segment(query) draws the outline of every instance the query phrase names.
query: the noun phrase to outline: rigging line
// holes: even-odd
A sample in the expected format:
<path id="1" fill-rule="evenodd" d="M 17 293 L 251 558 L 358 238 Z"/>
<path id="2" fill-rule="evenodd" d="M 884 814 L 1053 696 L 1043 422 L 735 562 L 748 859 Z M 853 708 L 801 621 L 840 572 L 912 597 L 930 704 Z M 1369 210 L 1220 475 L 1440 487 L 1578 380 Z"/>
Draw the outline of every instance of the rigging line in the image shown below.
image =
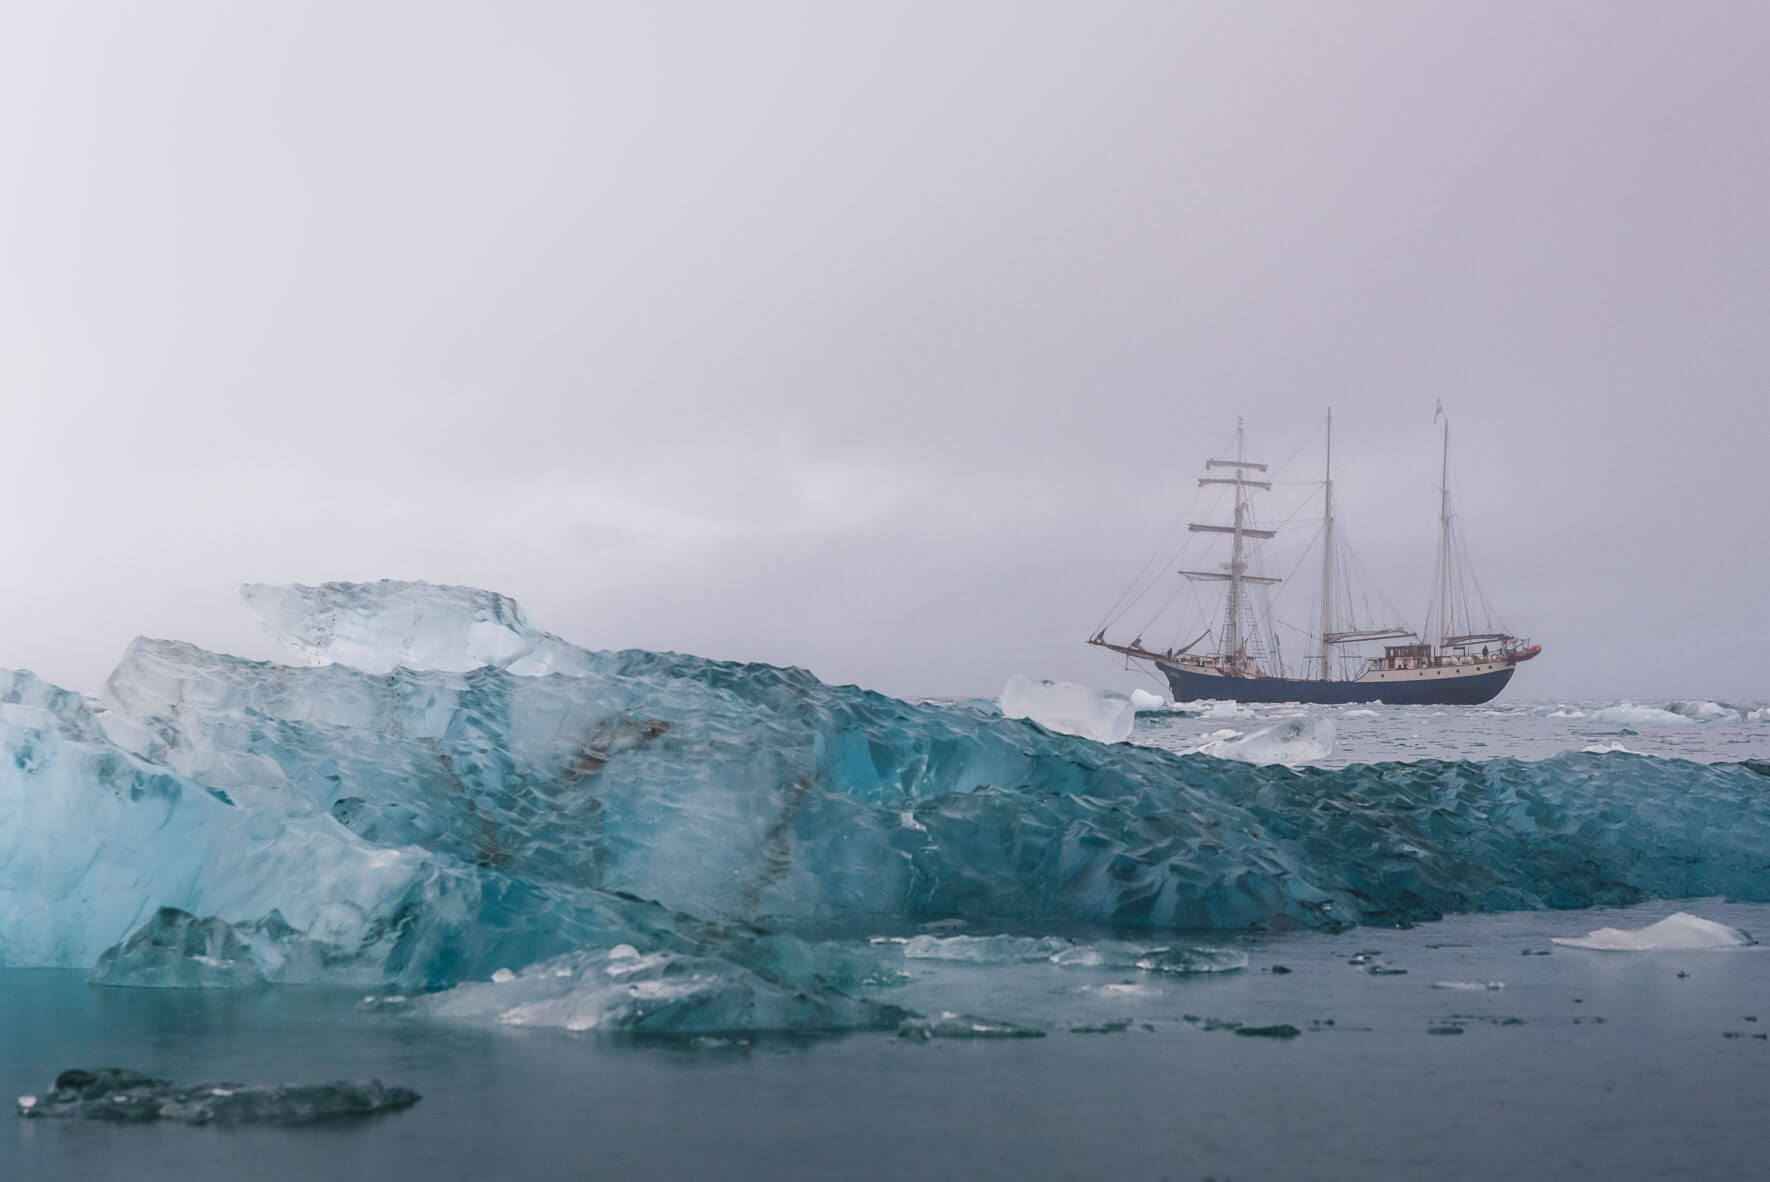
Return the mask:
<path id="1" fill-rule="evenodd" d="M 1157 610 L 1143 627 L 1138 630 L 1136 634 L 1139 638 L 1153 626 L 1179 596 L 1184 588 L 1190 585 L 1189 581 L 1183 580 Z"/>
<path id="2" fill-rule="evenodd" d="M 1322 425 L 1317 424 L 1298 446 L 1288 459 L 1273 469 L 1275 473 L 1286 472 L 1308 446 L 1313 442 L 1323 429 Z M 1315 481 L 1316 485 L 1323 482 Z"/>
<path id="3" fill-rule="evenodd" d="M 1151 574 L 1161 563 L 1161 556 L 1173 537 L 1192 514 L 1202 497 L 1196 492 L 1157 542 L 1153 553 L 1096 625 L 1096 633 L 1117 623 L 1130 609 L 1153 589 L 1156 580 Z M 1191 540 L 1190 535 L 1170 560 L 1175 562 Z M 1221 491 L 1216 495 L 1219 502 L 1222 495 Z"/>
<path id="4" fill-rule="evenodd" d="M 1291 571 L 1283 581 L 1287 584 L 1304 562 L 1314 550 L 1315 546 L 1313 542 L 1299 557 Z M 1265 613 L 1257 619 L 1260 625 L 1266 626 L 1267 617 L 1270 617 L 1278 597 L 1274 596 L 1268 598 Z"/>
<path id="5" fill-rule="evenodd" d="M 1154 553 L 1096 627 L 1096 632 L 1115 625 L 1155 588 L 1164 572 L 1159 569 L 1162 565 L 1161 554 L 1172 538 L 1200 506 L 1201 501 L 1209 500 L 1205 515 L 1215 514 L 1227 493 L 1226 489 L 1218 489 L 1214 495 L 1196 493 L 1180 516 L 1158 542 Z M 1185 535 L 1180 547 L 1169 555 L 1166 564 L 1177 565 L 1196 539 L 1195 535 Z"/>

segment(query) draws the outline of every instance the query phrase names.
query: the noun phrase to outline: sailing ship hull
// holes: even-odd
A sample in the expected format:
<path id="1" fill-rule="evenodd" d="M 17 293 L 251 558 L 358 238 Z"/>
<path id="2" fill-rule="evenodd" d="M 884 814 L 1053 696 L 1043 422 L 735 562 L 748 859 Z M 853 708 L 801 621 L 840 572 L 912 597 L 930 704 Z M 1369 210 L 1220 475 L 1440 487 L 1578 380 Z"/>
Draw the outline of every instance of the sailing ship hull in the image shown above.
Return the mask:
<path id="1" fill-rule="evenodd" d="M 1489 702 L 1505 688 L 1516 670 L 1514 665 L 1504 664 L 1466 671 L 1453 666 L 1415 672 L 1406 679 L 1329 681 L 1268 677 L 1234 677 L 1200 672 L 1158 661 L 1158 666 L 1169 681 L 1174 701 L 1229 700 L 1238 702 L 1332 704 L 1379 702 L 1390 705 L 1471 705 Z"/>

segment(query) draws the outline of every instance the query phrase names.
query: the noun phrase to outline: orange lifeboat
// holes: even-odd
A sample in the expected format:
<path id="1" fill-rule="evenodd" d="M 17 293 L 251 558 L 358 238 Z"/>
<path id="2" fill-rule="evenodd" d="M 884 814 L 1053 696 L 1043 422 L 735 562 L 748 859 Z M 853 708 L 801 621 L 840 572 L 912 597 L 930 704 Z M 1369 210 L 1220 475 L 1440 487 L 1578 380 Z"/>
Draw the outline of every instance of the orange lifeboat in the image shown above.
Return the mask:
<path id="1" fill-rule="evenodd" d="M 1531 659 L 1541 653 L 1541 645 L 1532 645 L 1526 648 L 1515 650 L 1508 655 L 1508 662 L 1512 664 L 1522 663 Z"/>

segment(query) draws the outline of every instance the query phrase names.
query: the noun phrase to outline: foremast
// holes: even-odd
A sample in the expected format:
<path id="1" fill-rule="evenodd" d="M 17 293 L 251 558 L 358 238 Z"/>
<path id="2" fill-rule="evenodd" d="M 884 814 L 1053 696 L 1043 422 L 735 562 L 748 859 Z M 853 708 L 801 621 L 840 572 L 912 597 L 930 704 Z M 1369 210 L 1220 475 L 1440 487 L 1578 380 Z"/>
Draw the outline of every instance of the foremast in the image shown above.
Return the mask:
<path id="1" fill-rule="evenodd" d="M 1252 507 L 1249 498 L 1249 489 L 1271 490 L 1271 481 L 1248 478 L 1248 471 L 1266 473 L 1267 464 L 1246 459 L 1243 420 L 1237 418 L 1236 459 L 1207 459 L 1206 470 L 1229 469 L 1233 475 L 1200 477 L 1198 486 L 1223 485 L 1234 487 L 1235 497 L 1232 524 L 1190 523 L 1189 528 L 1192 533 L 1225 533 L 1231 535 L 1231 557 L 1223 572 L 1193 571 L 1178 572 L 1190 579 L 1229 582 L 1221 656 L 1236 671 L 1248 671 L 1247 642 L 1241 626 L 1246 583 L 1277 584 L 1279 579 L 1249 575 L 1244 549 L 1245 539 L 1271 539 L 1276 531 L 1250 526 Z"/>

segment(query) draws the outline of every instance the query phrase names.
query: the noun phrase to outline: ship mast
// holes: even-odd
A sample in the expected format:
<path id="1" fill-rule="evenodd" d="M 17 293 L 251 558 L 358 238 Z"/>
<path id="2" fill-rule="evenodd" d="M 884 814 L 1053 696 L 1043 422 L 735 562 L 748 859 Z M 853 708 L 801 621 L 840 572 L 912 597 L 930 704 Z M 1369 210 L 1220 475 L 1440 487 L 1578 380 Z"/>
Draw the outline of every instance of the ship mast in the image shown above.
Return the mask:
<path id="1" fill-rule="evenodd" d="M 1190 579 L 1225 579 L 1229 584 L 1222 654 L 1235 667 L 1243 666 L 1245 639 L 1240 632 L 1245 583 L 1279 583 L 1278 579 L 1248 575 L 1244 552 L 1244 539 L 1268 539 L 1274 536 L 1274 530 L 1254 528 L 1247 523 L 1251 513 L 1248 488 L 1271 489 L 1270 481 L 1248 479 L 1243 473 L 1249 469 L 1265 472 L 1267 464 L 1246 460 L 1243 421 L 1238 417 L 1235 460 L 1208 459 L 1206 469 L 1229 468 L 1235 470 L 1232 477 L 1200 477 L 1199 485 L 1232 485 L 1235 489 L 1234 524 L 1227 526 L 1193 522 L 1189 527 L 1192 532 L 1228 533 L 1232 535 L 1231 558 L 1225 573 L 1182 571 Z"/>
<path id="2" fill-rule="evenodd" d="M 1331 472 L 1332 417 L 1331 406 L 1327 412 L 1326 429 L 1326 454 L 1324 488 L 1323 565 L 1321 581 L 1320 655 L 1322 680 L 1330 680 L 1332 647 L 1329 637 L 1334 631 L 1332 617 L 1333 558 L 1334 554 L 1333 527 L 1333 484 Z"/>
<path id="3" fill-rule="evenodd" d="M 1449 618 L 1452 572 L 1451 522 L 1450 499 L 1448 483 L 1448 451 L 1449 417 L 1444 415 L 1442 464 L 1441 471 L 1441 534 L 1439 546 L 1438 578 L 1440 590 L 1437 643 L 1441 648 L 1445 639 L 1451 635 L 1451 622 Z"/>

